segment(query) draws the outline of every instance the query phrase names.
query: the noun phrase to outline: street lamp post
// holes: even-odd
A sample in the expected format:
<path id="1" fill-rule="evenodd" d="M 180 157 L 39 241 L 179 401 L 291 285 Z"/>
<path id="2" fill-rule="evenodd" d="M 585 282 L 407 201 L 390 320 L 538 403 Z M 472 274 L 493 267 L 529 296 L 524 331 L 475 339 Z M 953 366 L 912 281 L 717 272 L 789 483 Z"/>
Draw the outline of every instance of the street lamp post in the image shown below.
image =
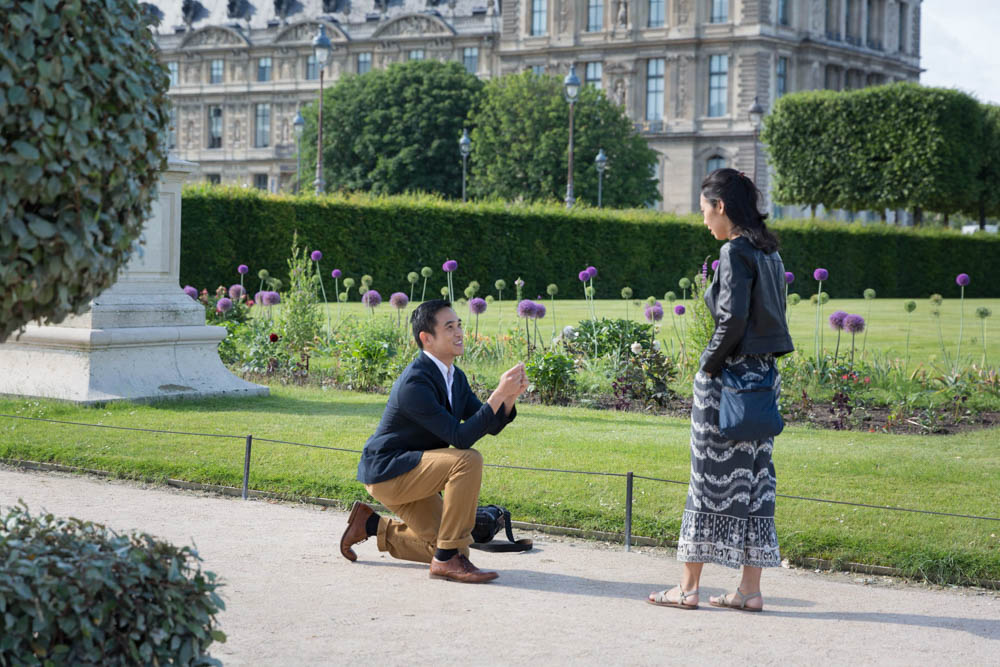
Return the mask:
<path id="1" fill-rule="evenodd" d="M 602 186 L 603 174 L 607 165 L 607 157 L 602 147 L 595 159 L 595 163 L 598 174 L 598 208 L 602 208 Z"/>
<path id="2" fill-rule="evenodd" d="M 467 129 L 463 129 L 463 134 L 459 141 L 459 148 L 462 159 L 462 201 L 466 203 L 466 185 L 467 161 L 471 148 L 471 141 Z"/>
<path id="3" fill-rule="evenodd" d="M 748 111 L 749 120 L 753 128 L 753 138 L 754 136 L 753 151 L 754 158 L 753 165 L 753 181 L 756 186 L 758 182 L 758 148 L 759 130 L 764 113 L 764 109 L 758 100 L 756 95 L 753 102 Z"/>
<path id="4" fill-rule="evenodd" d="M 296 116 L 293 122 L 293 126 L 297 147 L 297 177 L 295 190 L 296 194 L 300 192 L 301 186 L 301 138 L 303 133 L 305 122 L 300 112 L 297 112 Z"/>
<path id="5" fill-rule="evenodd" d="M 325 183 L 323 178 L 322 165 L 323 139 L 323 86 L 324 70 L 332 48 L 331 43 L 325 32 L 325 27 L 321 23 L 319 31 L 313 41 L 314 54 L 319 70 L 320 79 L 318 113 L 316 177 L 314 183 L 316 195 L 324 193 Z"/>
<path id="6" fill-rule="evenodd" d="M 569 131 L 568 164 L 567 191 L 565 199 L 566 207 L 571 208 L 575 202 L 573 187 L 574 117 L 574 108 L 578 95 L 580 87 L 580 81 L 575 72 L 575 65 L 571 65 L 569 74 L 564 79 L 565 96 L 569 106 Z"/>

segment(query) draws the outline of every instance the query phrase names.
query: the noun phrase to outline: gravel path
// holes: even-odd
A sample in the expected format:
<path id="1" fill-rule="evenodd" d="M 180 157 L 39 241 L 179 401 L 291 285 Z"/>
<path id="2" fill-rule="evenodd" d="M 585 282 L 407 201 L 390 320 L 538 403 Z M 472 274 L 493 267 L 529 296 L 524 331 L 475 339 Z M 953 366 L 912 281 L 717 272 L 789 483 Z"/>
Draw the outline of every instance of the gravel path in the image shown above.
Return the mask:
<path id="1" fill-rule="evenodd" d="M 703 608 L 693 612 L 644 605 L 645 594 L 678 582 L 681 569 L 669 550 L 643 548 L 626 554 L 620 546 L 535 534 L 536 550 L 523 554 L 473 554 L 475 564 L 502 572 L 497 582 L 479 587 L 428 579 L 426 566 L 396 561 L 379 553 L 372 540 L 358 546 L 359 562 L 351 564 L 338 555 L 337 544 L 347 513 L 291 503 L 255 501 L 56 473 L 39 473 L 0 468 L 0 508 L 24 498 L 33 512 L 47 511 L 101 522 L 120 530 L 139 529 L 181 544 L 196 544 L 207 568 L 222 576 L 227 609 L 219 618 L 229 640 L 213 652 L 227 665 L 399 664 L 507 664 L 530 661 L 539 664 L 653 664 L 695 662 L 766 664 L 914 664 L 947 656 L 951 664 L 997 664 L 1000 653 L 1000 594 L 978 590 L 907 585 L 883 578 L 781 569 L 765 573 L 766 613 L 748 614 L 707 607 L 707 595 L 733 588 L 736 572 L 709 565 L 702 580 Z"/>

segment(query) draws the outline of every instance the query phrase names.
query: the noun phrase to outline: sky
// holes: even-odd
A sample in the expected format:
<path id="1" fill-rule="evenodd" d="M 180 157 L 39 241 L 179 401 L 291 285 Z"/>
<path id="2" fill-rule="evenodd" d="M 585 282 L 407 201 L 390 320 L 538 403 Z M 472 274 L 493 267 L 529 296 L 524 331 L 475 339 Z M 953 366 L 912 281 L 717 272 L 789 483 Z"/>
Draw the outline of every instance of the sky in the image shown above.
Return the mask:
<path id="1" fill-rule="evenodd" d="M 1000 104 L 1000 0 L 924 0 L 922 4 L 921 37 L 921 66 L 924 71 L 919 80 L 925 85 L 958 88 L 973 95 L 982 102 Z"/>

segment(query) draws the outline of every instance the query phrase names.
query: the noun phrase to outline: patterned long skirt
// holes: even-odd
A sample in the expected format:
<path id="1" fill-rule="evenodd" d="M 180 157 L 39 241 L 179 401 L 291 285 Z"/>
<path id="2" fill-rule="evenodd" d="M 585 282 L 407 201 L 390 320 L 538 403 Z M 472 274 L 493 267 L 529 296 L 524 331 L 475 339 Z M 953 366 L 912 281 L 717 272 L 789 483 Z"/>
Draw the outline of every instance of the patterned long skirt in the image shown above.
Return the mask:
<path id="1" fill-rule="evenodd" d="M 773 438 L 759 441 L 733 441 L 724 439 L 718 430 L 721 374 L 710 377 L 699 371 L 695 378 L 691 438 L 691 470 L 686 505 L 682 520 L 677 555 L 678 560 L 685 562 L 708 562 L 734 568 L 742 566 L 765 567 L 779 566 L 781 562 L 774 518 L 776 479 L 772 460 Z M 729 370 L 746 379 L 764 376 L 775 363 L 773 355 L 748 355 L 727 358 L 726 365 Z"/>

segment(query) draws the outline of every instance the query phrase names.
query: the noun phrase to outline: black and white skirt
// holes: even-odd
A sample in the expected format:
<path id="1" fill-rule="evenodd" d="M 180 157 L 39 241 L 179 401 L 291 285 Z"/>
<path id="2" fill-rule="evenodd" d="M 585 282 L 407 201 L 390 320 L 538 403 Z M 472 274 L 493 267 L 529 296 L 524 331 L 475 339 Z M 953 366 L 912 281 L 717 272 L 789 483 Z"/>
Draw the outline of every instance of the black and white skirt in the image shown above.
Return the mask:
<path id="1" fill-rule="evenodd" d="M 734 568 L 742 566 L 765 567 L 779 566 L 781 561 L 774 518 L 776 479 L 772 460 L 773 438 L 757 441 L 733 441 L 723 439 L 718 428 L 721 375 L 710 377 L 699 371 L 695 378 L 691 438 L 691 470 L 686 505 L 682 520 L 677 553 L 678 560 L 685 562 L 710 562 Z M 748 355 L 727 358 L 726 365 L 729 370 L 746 379 L 764 375 L 776 364 L 773 355 Z"/>

